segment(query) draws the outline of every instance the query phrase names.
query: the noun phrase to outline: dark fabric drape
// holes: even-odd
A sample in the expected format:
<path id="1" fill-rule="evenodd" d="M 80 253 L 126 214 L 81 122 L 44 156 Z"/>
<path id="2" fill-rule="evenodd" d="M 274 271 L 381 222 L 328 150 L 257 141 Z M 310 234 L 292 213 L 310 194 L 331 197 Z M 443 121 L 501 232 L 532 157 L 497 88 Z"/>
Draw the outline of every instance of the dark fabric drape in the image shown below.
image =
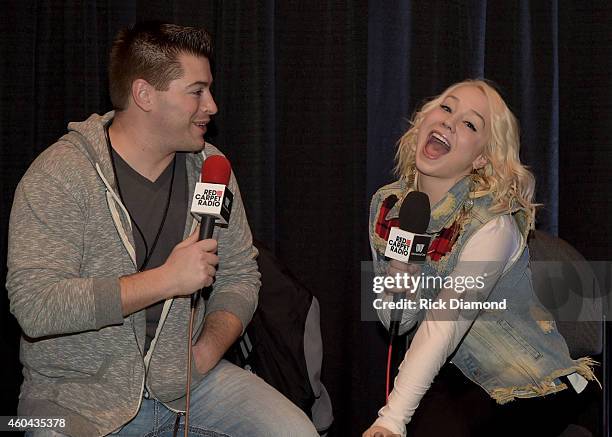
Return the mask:
<path id="1" fill-rule="evenodd" d="M 391 179 L 394 146 L 419 102 L 462 78 L 484 76 L 497 82 L 522 125 L 522 158 L 537 175 L 537 200 L 545 205 L 539 215 L 539 226 L 568 240 L 589 259 L 610 259 L 610 187 L 611 141 L 607 130 L 612 124 L 610 70 L 612 44 L 608 27 L 612 6 L 568 1 L 376 1 L 359 0 L 296 2 L 261 0 L 253 2 L 211 0 L 59 2 L 29 0 L 5 7 L 0 18 L 1 37 L 0 90 L 0 273 L 4 284 L 8 218 L 15 186 L 32 160 L 65 131 L 66 123 L 109 110 L 106 73 L 108 49 L 117 30 L 137 20 L 152 19 L 205 27 L 215 36 L 213 91 L 220 109 L 210 130 L 210 140 L 227 154 L 238 177 L 253 233 L 270 247 L 320 301 L 324 349 L 323 379 L 333 399 L 336 424 L 334 435 L 359 435 L 370 424 L 383 401 L 383 380 L 386 336 L 377 322 L 360 322 L 359 280 L 361 260 L 368 260 L 367 215 L 370 194 Z M 18 358 L 19 327 L 9 311 L 5 292 L 0 298 L 0 348 L 6 355 L 0 366 L 0 415 L 15 414 L 21 373 Z"/>
<path id="2" fill-rule="evenodd" d="M 449 85 L 467 78 L 485 77 L 497 83 L 511 108 L 520 120 L 522 131 L 522 159 L 530 165 L 537 175 L 537 200 L 545 205 L 539 213 L 539 224 L 555 234 L 558 229 L 559 142 L 558 19 L 557 2 L 538 2 L 434 1 L 425 2 L 387 2 L 387 7 L 381 8 L 371 5 L 369 18 L 368 135 L 368 154 L 374 158 L 368 160 L 368 192 L 373 193 L 378 187 L 391 179 L 389 175 L 395 144 L 408 125 L 407 120 L 424 99 L 438 94 Z M 389 159 L 379 159 L 382 152 Z"/>
<path id="3" fill-rule="evenodd" d="M 559 9 L 560 39 L 559 61 L 560 87 L 560 120 L 559 139 L 561 148 L 559 172 L 561 176 L 559 199 L 561 210 L 559 217 L 559 234 L 569 241 L 590 259 L 611 261 L 612 253 L 612 219 L 612 201 L 609 193 L 612 181 L 612 137 L 609 132 L 612 124 L 612 33 L 609 26 L 612 21 L 612 6 L 606 3 L 584 4 L 580 2 L 564 2 Z"/>

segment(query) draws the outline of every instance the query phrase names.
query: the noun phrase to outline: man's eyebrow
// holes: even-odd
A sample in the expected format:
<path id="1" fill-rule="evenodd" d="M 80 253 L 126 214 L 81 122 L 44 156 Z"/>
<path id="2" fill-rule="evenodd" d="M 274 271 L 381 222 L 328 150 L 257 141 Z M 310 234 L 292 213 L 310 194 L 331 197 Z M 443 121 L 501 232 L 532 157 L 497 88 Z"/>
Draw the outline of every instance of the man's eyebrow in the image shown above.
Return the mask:
<path id="1" fill-rule="evenodd" d="M 473 112 L 474 112 L 476 116 L 477 116 L 482 120 L 483 126 L 486 126 L 486 123 L 484 118 L 480 113 L 473 109 L 470 110 Z M 447 95 L 446 97 L 455 99 L 456 100 L 458 101 L 461 100 L 457 97 L 453 95 Z"/>
<path id="2" fill-rule="evenodd" d="M 188 85 L 187 86 L 187 87 L 200 86 L 209 86 L 210 84 L 210 82 L 202 81 L 196 81 Z"/>

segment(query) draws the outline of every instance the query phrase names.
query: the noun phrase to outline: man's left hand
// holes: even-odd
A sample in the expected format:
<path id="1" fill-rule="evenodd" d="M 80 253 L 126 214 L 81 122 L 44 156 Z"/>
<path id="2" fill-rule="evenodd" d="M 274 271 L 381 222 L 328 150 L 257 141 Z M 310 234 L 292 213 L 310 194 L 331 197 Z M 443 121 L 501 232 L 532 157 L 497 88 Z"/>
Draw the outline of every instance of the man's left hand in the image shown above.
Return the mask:
<path id="1" fill-rule="evenodd" d="M 220 360 L 228 349 L 236 340 L 240 335 L 242 331 L 242 324 L 238 317 L 231 313 L 226 311 L 218 310 L 207 315 L 202 332 L 198 340 L 193 347 L 193 358 L 198 373 L 204 374 L 211 370 Z"/>

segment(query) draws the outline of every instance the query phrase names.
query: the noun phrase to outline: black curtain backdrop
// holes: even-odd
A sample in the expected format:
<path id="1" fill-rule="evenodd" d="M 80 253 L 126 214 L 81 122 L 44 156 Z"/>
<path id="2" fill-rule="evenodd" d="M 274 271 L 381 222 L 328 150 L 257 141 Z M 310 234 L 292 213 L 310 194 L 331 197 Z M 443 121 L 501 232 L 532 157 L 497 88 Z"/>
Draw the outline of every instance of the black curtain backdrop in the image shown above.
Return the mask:
<path id="1" fill-rule="evenodd" d="M 215 36 L 214 92 L 219 108 L 209 139 L 227 154 L 238 177 L 254 235 L 269 246 L 319 299 L 325 352 L 323 379 L 332 397 L 336 419 L 335 436 L 358 436 L 371 422 L 384 399 L 385 336 L 377 322 L 360 322 L 360 260 L 368 260 L 367 213 L 370 195 L 381 185 L 390 181 L 394 148 L 412 112 L 423 99 L 436 94 L 452 83 L 468 77 L 486 77 L 497 82 L 522 125 L 522 158 L 537 176 L 537 200 L 545 205 L 539 213 L 539 227 L 565 238 L 590 260 L 610 260 L 611 202 L 607 193 L 612 184 L 608 169 L 612 163 L 612 80 L 609 72 L 612 58 L 611 4 L 573 1 L 375 1 L 299 2 L 264 0 L 249 2 L 211 0 L 145 1 L 7 2 L 0 20 L 1 43 L 0 84 L 0 261 L 1 283 L 5 282 L 7 225 L 14 188 L 31 161 L 65 131 L 66 123 L 109 110 L 106 74 L 107 56 L 113 36 L 121 28 L 137 20 L 154 19 L 207 28 Z M 15 414 L 20 380 L 18 353 L 19 328 L 9 311 L 5 292 L 0 297 L 0 349 L 5 354 L 0 366 L 0 415 Z"/>

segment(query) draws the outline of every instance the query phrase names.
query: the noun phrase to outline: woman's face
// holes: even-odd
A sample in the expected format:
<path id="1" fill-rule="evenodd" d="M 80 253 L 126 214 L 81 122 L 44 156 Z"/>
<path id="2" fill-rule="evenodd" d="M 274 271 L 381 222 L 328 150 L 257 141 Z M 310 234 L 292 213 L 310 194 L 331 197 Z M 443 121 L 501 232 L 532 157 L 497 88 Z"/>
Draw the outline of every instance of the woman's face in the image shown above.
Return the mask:
<path id="1" fill-rule="evenodd" d="M 446 94 L 439 105 L 431 109 L 425 116 L 421 124 L 417 138 L 416 155 L 416 167 L 421 174 L 454 182 L 471 173 L 472 169 L 482 167 L 487 163 L 486 158 L 482 155 L 484 146 L 490 137 L 490 111 L 487 99 L 483 91 L 473 85 L 463 85 Z"/>

